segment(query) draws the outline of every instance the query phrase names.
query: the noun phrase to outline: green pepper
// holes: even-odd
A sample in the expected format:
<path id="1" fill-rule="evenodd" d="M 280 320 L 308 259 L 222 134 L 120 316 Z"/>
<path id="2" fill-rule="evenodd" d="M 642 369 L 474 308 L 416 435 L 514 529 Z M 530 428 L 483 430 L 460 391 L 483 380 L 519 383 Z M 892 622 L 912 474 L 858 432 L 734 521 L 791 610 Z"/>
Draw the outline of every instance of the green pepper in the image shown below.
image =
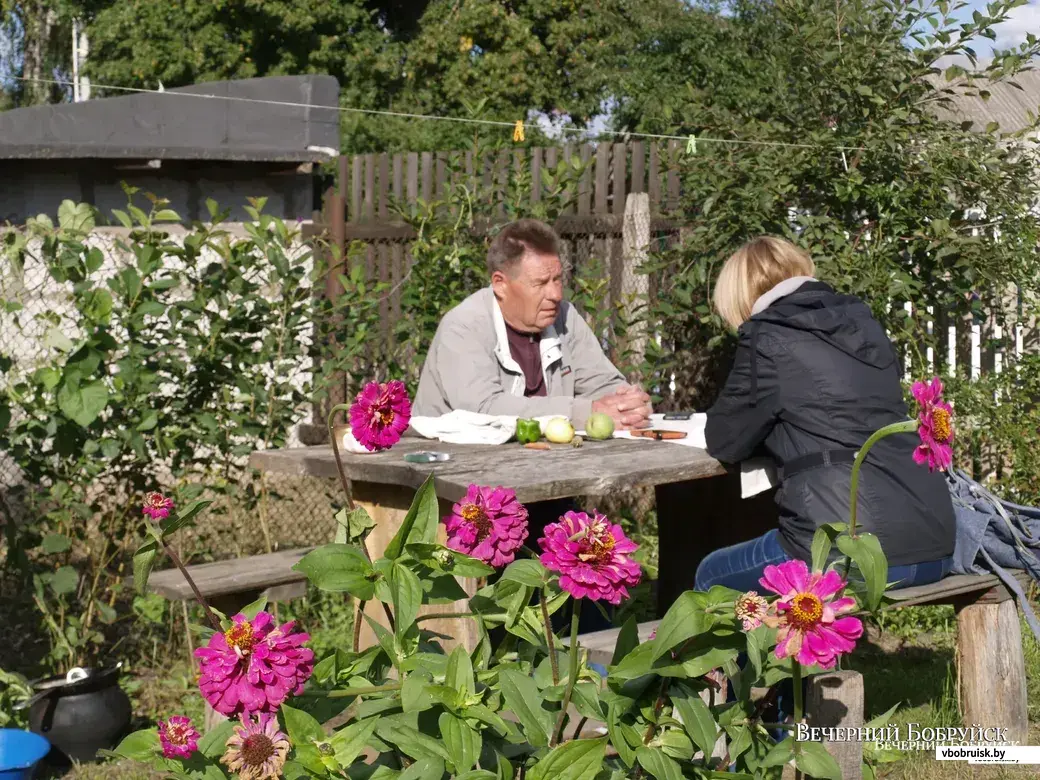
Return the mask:
<path id="1" fill-rule="evenodd" d="M 516 437 L 519 443 L 524 444 L 536 442 L 540 440 L 541 436 L 541 428 L 540 424 L 537 420 L 521 418 L 517 420 Z"/>

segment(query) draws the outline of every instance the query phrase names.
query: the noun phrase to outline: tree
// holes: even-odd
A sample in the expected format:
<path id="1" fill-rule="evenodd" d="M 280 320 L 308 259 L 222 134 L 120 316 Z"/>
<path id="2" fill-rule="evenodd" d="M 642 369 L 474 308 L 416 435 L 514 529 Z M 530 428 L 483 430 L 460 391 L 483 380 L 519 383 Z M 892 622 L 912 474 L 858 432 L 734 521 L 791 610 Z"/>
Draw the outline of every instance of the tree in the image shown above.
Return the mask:
<path id="1" fill-rule="evenodd" d="M 1040 226 L 1034 206 L 1040 196 L 1036 149 L 995 131 L 979 134 L 938 118 L 935 108 L 955 90 L 982 93 L 989 79 L 1010 78 L 1040 50 L 1035 38 L 969 76 L 959 66 L 941 68 L 951 57 L 973 60 L 972 42 L 989 33 L 1017 2 L 1000 0 L 962 29 L 939 9 L 910 0 L 859 0 L 851 2 L 796 0 L 774 3 L 753 0 L 738 3 L 729 18 L 714 26 L 704 23 L 692 9 L 684 24 L 637 50 L 621 90 L 618 127 L 699 137 L 694 155 L 683 155 L 683 200 L 680 218 L 688 227 L 684 248 L 661 264 L 670 278 L 666 320 L 676 343 L 698 343 L 709 312 L 707 296 L 720 263 L 743 241 L 762 232 L 788 236 L 812 252 L 824 278 L 870 302 L 893 336 L 922 369 L 929 333 L 944 333 L 942 318 L 956 319 L 1004 297 L 1010 283 L 1036 288 Z"/>

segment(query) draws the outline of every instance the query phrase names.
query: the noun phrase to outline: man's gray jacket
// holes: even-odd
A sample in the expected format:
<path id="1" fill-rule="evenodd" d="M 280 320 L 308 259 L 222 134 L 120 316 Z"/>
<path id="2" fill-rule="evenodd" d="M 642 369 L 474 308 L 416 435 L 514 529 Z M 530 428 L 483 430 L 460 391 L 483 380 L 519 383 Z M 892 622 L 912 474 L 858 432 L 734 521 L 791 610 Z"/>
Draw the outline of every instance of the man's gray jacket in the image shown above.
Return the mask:
<path id="1" fill-rule="evenodd" d="M 625 383 L 623 375 L 607 358 L 593 333 L 577 310 L 566 301 L 561 303 L 555 322 L 541 333 L 540 348 L 547 395 L 543 397 L 524 397 L 525 381 L 521 368 L 511 356 L 503 317 L 492 289 L 488 287 L 473 294 L 445 315 L 438 327 L 425 360 L 413 409 L 415 416 L 440 416 L 456 409 L 494 415 L 514 415 L 522 417 L 557 416 L 569 417 L 576 428 L 583 428 L 593 401 L 611 393 Z"/>

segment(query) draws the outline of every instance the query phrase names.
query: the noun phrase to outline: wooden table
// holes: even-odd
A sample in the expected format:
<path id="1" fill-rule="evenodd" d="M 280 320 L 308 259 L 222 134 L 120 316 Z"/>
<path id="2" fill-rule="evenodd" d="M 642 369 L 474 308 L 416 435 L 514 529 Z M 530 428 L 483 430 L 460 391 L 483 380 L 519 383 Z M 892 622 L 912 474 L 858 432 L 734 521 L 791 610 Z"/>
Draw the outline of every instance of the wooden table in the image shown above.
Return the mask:
<path id="1" fill-rule="evenodd" d="M 657 505 L 659 542 L 658 610 L 662 614 L 681 592 L 692 587 L 697 564 L 711 550 L 759 535 L 777 522 L 771 492 L 749 500 L 741 500 L 739 474 L 726 469 L 703 450 L 667 442 L 626 439 L 586 441 L 580 449 L 558 444 L 548 451 L 530 450 L 512 442 L 502 445 L 456 445 L 407 436 L 388 452 L 360 455 L 341 452 L 345 471 L 352 484 L 355 502 L 366 508 L 377 524 L 368 538 L 371 555 L 379 556 L 400 525 L 417 488 L 433 473 L 443 516 L 451 512 L 451 504 L 463 498 L 470 484 L 510 486 L 523 504 L 587 495 L 606 495 L 633 487 L 655 487 Z M 335 478 L 339 475 L 330 445 L 254 452 L 249 463 L 260 470 L 289 475 Z M 463 620 L 427 621 L 429 629 L 453 636 L 470 648 L 477 640 L 475 627 Z M 415 465 L 402 459 L 406 453 L 429 450 L 451 453 L 450 462 Z M 375 640 L 365 625 L 363 636 L 366 646 Z M 372 619 L 382 619 L 382 612 L 370 604 Z M 455 611 L 466 611 L 465 603 L 458 602 Z"/>

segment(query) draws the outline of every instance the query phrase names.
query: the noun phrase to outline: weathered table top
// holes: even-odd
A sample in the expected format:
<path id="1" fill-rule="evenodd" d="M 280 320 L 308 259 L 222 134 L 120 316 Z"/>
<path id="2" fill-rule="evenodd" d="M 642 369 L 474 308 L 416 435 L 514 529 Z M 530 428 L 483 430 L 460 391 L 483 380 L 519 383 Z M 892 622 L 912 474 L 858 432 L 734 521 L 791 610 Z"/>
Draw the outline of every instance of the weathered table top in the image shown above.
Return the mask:
<path id="1" fill-rule="evenodd" d="M 624 488 L 654 486 L 715 476 L 725 473 L 725 468 L 702 449 L 651 440 L 617 439 L 584 442 L 581 448 L 555 444 L 552 450 L 530 450 L 514 442 L 501 445 L 458 445 L 407 436 L 387 452 L 359 455 L 340 451 L 345 471 L 350 481 L 397 485 L 417 490 L 433 472 L 437 493 L 443 500 L 460 501 L 470 484 L 513 487 L 521 503 L 586 495 L 600 495 Z M 254 452 L 249 463 L 260 470 L 282 474 L 334 478 L 338 475 L 331 445 Z M 415 464 L 404 461 L 404 454 L 425 450 L 449 452 L 453 459 L 444 463 Z"/>

